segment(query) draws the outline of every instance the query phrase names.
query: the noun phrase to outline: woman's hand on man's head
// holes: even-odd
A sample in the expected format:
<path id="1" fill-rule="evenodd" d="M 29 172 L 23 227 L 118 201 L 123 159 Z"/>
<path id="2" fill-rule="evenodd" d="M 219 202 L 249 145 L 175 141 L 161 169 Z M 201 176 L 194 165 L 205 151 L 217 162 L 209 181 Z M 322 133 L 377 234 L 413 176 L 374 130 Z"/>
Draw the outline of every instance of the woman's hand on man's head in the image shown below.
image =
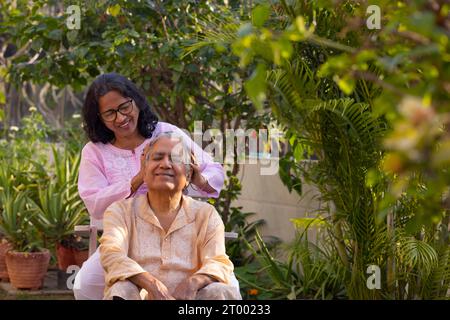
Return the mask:
<path id="1" fill-rule="evenodd" d="M 191 154 L 191 161 L 192 175 L 190 181 L 194 185 L 202 190 L 205 188 L 208 182 L 206 178 L 205 179 L 201 173 L 200 168 L 200 167 L 195 156 L 193 152 Z"/>

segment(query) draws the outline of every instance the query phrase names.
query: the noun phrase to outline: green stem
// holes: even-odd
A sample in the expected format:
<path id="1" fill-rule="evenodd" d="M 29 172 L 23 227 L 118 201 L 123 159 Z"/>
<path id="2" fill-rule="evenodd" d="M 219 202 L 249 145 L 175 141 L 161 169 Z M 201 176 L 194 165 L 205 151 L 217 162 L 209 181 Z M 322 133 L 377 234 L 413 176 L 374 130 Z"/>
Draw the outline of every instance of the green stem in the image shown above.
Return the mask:
<path id="1" fill-rule="evenodd" d="M 391 292 L 395 287 L 394 279 L 395 277 L 395 262 L 394 258 L 395 254 L 395 242 L 394 244 L 393 253 L 388 253 L 387 262 L 387 281 L 388 291 Z M 394 239 L 394 216 L 392 211 L 390 211 L 387 216 L 387 234 L 390 239 Z"/>
<path id="2" fill-rule="evenodd" d="M 357 53 L 356 49 L 349 46 L 345 45 L 339 43 L 313 34 L 308 37 L 308 41 L 317 44 L 343 51 L 349 53 Z"/>
<path id="3" fill-rule="evenodd" d="M 255 284 L 248 280 L 243 277 L 239 277 L 239 281 L 240 281 L 248 285 L 252 288 L 260 290 L 260 291 L 273 293 L 273 291 L 269 289 L 264 288 Z"/>
<path id="4" fill-rule="evenodd" d="M 339 221 L 334 224 L 335 235 L 336 239 L 336 247 L 339 255 L 344 265 L 347 269 L 349 268 L 349 264 L 346 253 L 345 246 L 343 240 L 343 235 L 341 227 L 341 223 Z"/>

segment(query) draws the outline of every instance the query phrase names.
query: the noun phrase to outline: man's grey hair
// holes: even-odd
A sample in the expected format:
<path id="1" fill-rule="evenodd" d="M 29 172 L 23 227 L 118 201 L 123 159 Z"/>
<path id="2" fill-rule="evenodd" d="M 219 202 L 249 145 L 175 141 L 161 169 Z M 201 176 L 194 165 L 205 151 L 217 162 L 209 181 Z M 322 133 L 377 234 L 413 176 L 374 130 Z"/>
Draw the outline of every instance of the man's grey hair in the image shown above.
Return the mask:
<path id="1" fill-rule="evenodd" d="M 181 147 L 181 149 L 177 148 L 177 147 L 172 150 L 172 159 L 176 158 L 180 158 L 181 162 L 185 165 L 186 174 L 188 175 L 191 167 L 191 148 L 188 144 L 185 139 L 180 133 L 173 131 L 166 131 L 159 134 L 152 138 L 149 143 L 147 152 L 144 157 L 144 161 L 147 162 L 149 161 L 152 148 L 156 143 L 158 141 L 163 138 L 168 138 L 172 140 L 179 140 L 179 144 L 176 145 Z"/>

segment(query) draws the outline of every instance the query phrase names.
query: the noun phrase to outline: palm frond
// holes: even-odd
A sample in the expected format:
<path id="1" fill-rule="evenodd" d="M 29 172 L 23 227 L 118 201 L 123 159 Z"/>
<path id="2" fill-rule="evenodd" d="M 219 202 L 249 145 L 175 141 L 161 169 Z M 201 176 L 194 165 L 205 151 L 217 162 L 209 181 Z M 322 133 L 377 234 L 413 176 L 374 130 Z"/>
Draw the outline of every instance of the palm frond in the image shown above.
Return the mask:
<path id="1" fill-rule="evenodd" d="M 425 299 L 439 299 L 443 297 L 448 297 L 448 293 L 450 289 L 450 247 L 442 247 L 439 253 L 438 263 L 432 270 L 428 278 L 424 279 L 425 284 L 421 296 Z"/>

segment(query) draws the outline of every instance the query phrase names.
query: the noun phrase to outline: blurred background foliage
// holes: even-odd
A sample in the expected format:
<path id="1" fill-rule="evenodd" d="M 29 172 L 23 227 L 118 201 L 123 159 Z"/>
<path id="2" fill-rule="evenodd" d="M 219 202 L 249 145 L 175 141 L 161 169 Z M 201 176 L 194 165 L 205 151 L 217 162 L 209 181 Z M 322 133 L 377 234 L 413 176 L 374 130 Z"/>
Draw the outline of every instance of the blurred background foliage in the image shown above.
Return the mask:
<path id="1" fill-rule="evenodd" d="M 264 289 L 287 298 L 307 297 L 336 298 L 343 292 L 345 297 L 356 299 L 407 299 L 448 297 L 449 281 L 449 247 L 448 232 L 449 220 L 448 169 L 449 63 L 449 5 L 443 1 L 300 1 L 262 1 L 253 8 L 250 19 L 237 21 L 230 15 L 224 15 L 220 20 L 211 22 L 197 42 L 186 50 L 190 55 L 205 47 L 218 47 L 239 57 L 239 65 L 252 73 L 244 84 L 247 94 L 257 108 L 270 107 L 276 119 L 286 126 L 291 150 L 282 161 L 281 178 L 289 188 L 300 193 L 303 179 L 315 184 L 329 205 L 321 214 L 326 226 L 317 239 L 320 249 L 334 254 L 320 256 L 331 265 L 321 270 L 322 260 L 308 260 L 320 270 L 315 287 L 300 281 L 307 273 L 308 264 L 301 258 L 313 254 L 309 245 L 287 249 L 290 264 L 284 259 L 277 261 L 266 252 L 262 257 L 262 270 L 273 279 Z M 368 265 L 378 265 L 382 272 L 380 290 L 369 290 L 366 284 Z M 369 29 L 366 23 L 372 13 L 367 11 L 368 5 L 377 5 L 381 29 Z M 321 290 L 329 284 L 326 270 L 334 269 L 337 275 L 343 266 L 344 270 L 335 289 Z M 299 238 L 304 240 L 305 230 L 318 227 L 307 226 L 298 219 Z M 312 158 L 318 160 L 306 165 L 305 160 Z"/>

